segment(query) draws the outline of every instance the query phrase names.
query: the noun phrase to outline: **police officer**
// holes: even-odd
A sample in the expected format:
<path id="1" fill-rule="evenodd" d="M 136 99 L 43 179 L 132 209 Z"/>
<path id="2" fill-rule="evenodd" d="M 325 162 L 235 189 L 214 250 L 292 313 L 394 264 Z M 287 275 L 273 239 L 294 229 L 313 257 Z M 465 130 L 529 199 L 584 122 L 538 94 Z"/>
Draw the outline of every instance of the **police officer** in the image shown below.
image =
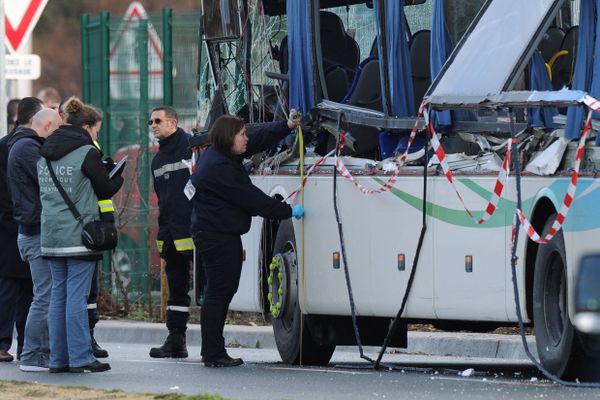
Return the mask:
<path id="1" fill-rule="evenodd" d="M 188 354 L 186 346 L 186 333 L 190 301 L 189 295 L 190 265 L 192 261 L 193 245 L 190 233 L 191 207 L 190 198 L 194 195 L 189 193 L 191 185 L 190 181 L 191 150 L 189 144 L 190 135 L 178 126 L 178 116 L 175 110 L 167 105 L 153 108 L 148 124 L 159 143 L 159 150 L 151 164 L 154 187 L 159 203 L 159 210 L 157 244 L 159 252 L 166 263 L 166 272 L 169 290 L 169 297 L 167 305 L 167 326 L 169 333 L 164 345 L 150 349 L 150 356 L 156 358 L 186 358 Z M 187 196 L 183 191 L 188 190 Z"/>

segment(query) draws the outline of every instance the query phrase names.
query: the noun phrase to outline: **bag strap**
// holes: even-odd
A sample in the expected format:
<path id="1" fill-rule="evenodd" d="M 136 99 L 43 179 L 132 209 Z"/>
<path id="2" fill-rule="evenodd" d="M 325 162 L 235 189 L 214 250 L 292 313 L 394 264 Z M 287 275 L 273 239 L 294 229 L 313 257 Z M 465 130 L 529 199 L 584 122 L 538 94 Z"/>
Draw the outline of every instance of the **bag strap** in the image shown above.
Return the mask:
<path id="1" fill-rule="evenodd" d="M 45 159 L 49 170 L 50 175 L 54 183 L 74 217 L 77 221 L 82 222 L 82 217 L 74 204 L 68 196 L 63 187 L 57 178 L 50 162 L 48 159 Z"/>

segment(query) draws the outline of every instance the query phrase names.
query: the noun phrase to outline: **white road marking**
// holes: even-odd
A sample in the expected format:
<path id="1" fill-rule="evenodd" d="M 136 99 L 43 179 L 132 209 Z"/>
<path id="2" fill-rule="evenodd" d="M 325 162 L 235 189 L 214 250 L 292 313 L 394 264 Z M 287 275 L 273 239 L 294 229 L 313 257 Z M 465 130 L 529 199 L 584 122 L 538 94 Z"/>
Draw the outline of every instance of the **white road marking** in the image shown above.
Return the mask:
<path id="1" fill-rule="evenodd" d="M 551 382 L 544 383 L 542 382 L 533 383 L 530 381 L 521 381 L 499 380 L 490 379 L 486 377 L 486 381 L 482 378 L 473 378 L 445 376 L 432 376 L 431 379 L 434 380 L 444 380 L 459 381 L 475 383 L 496 384 L 506 385 L 513 386 L 526 386 L 547 387 L 555 385 Z"/>
<path id="2" fill-rule="evenodd" d="M 309 372 L 326 373 L 346 374 L 355 375 L 368 375 L 378 373 L 378 371 L 367 372 L 353 371 L 347 371 L 326 369 L 307 369 L 303 368 L 285 367 L 266 367 L 266 369 L 282 370 L 291 371 Z"/>

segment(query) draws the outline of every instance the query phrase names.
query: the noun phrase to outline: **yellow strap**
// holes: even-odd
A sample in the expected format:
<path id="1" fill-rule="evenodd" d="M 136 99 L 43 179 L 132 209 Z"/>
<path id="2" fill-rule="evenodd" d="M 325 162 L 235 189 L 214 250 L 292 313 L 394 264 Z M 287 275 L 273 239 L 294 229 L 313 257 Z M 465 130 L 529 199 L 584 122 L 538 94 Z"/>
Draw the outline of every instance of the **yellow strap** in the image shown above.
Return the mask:
<path id="1" fill-rule="evenodd" d="M 546 68 L 550 79 L 551 82 L 552 80 L 552 70 L 549 64 L 547 63 L 545 63 Z"/>
<path id="2" fill-rule="evenodd" d="M 163 245 L 164 245 L 164 241 L 160 240 L 156 240 L 156 243 L 159 253 L 162 253 Z"/>
<path id="3" fill-rule="evenodd" d="M 554 64 L 558 58 L 569 54 L 570 53 L 566 50 L 561 50 L 557 52 L 556 52 L 550 59 L 547 64 L 549 65 L 550 69 L 552 69 Z"/>
<path id="4" fill-rule="evenodd" d="M 98 141 L 97 140 L 93 140 L 93 143 L 95 147 L 99 150 L 101 150 L 101 147 Z"/>
<path id="5" fill-rule="evenodd" d="M 193 241 L 191 237 L 187 237 L 189 238 L 186 238 L 174 240 L 174 243 L 177 251 L 181 252 L 182 251 L 186 251 L 193 250 Z"/>
<path id="6" fill-rule="evenodd" d="M 300 355 L 299 360 L 301 366 L 303 363 L 303 340 L 304 324 L 305 302 L 305 227 L 304 222 L 306 218 L 302 218 L 300 222 L 301 226 L 301 232 L 300 232 L 302 243 L 300 258 L 300 275 L 299 294 L 299 302 L 301 314 L 300 319 Z M 304 143 L 303 132 L 301 126 L 298 126 L 297 131 L 297 135 L 299 147 L 300 168 L 301 196 L 301 204 L 304 208 L 304 186 L 303 184 L 305 171 L 304 168 Z"/>
<path id="7" fill-rule="evenodd" d="M 110 200 L 99 200 L 98 203 L 99 208 L 101 213 L 110 212 L 115 212 L 112 200 L 108 199 Z"/>

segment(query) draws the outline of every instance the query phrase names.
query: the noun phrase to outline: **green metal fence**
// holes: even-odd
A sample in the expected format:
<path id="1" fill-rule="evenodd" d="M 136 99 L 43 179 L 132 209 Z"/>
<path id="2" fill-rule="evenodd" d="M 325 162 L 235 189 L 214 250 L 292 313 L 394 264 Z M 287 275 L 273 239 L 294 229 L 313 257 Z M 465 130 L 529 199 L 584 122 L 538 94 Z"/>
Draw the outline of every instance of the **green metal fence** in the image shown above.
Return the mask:
<path id="1" fill-rule="evenodd" d="M 157 295 L 160 288 L 160 260 L 155 243 L 157 227 L 157 202 L 151 186 L 150 160 L 159 148 L 146 123 L 153 107 L 163 104 L 173 105 L 180 115 L 180 126 L 189 131 L 196 126 L 196 84 L 198 72 L 199 12 L 177 14 L 166 8 L 161 13 L 149 14 L 148 19 L 124 20 L 122 16 L 103 13 L 94 17 L 84 14 L 81 18 L 83 100 L 103 110 L 103 123 L 99 139 L 103 152 L 117 160 L 127 155 L 128 160 L 124 173 L 125 185 L 113 199 L 118 217 L 119 245 L 114 253 L 105 255 L 101 276 L 102 290 L 112 294 L 119 305 L 137 302 L 152 307 L 152 292 Z"/>

